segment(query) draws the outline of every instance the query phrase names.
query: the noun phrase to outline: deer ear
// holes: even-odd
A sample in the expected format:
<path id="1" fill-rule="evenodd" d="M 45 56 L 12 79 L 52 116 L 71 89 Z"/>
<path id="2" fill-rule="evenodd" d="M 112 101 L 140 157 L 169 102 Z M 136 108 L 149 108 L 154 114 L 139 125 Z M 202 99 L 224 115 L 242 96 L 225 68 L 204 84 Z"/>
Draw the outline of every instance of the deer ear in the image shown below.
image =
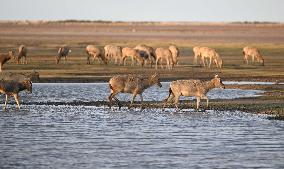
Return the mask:
<path id="1" fill-rule="evenodd" d="M 218 73 L 217 75 L 216 73 L 215 78 L 219 78 Z"/>

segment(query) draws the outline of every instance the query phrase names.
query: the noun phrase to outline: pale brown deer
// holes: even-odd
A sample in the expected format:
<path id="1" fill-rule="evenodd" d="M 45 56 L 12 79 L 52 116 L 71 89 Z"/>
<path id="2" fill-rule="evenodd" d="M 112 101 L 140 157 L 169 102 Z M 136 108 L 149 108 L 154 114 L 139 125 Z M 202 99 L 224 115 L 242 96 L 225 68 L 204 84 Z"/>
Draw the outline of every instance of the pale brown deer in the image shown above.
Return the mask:
<path id="1" fill-rule="evenodd" d="M 216 88 L 220 88 L 225 89 L 225 85 L 222 82 L 222 81 L 218 75 L 215 75 L 215 77 L 209 81 L 193 80 L 195 79 L 189 80 L 179 80 L 171 82 L 169 90 L 169 96 L 163 101 L 165 101 L 164 108 L 168 102 L 172 102 L 174 100 L 175 107 L 179 110 L 178 105 L 180 96 L 193 96 L 197 99 L 197 104 L 196 108 L 198 111 L 200 102 L 201 99 L 206 99 L 207 103 L 207 108 L 209 104 L 209 100 L 206 95 L 211 89 Z"/>
<path id="2" fill-rule="evenodd" d="M 93 45 L 89 45 L 86 47 L 87 59 L 87 64 L 91 64 L 90 61 L 90 57 L 93 57 L 95 61 L 95 59 L 97 59 L 99 63 L 100 64 L 101 64 L 101 60 L 106 66 L 108 64 L 108 60 L 105 56 L 103 52 L 103 51 L 100 50 L 100 49 Z"/>
<path id="3" fill-rule="evenodd" d="M 255 47 L 253 47 L 247 46 L 243 48 L 243 55 L 244 61 L 247 65 L 249 63 L 248 58 L 251 57 L 252 59 L 252 63 L 256 62 L 255 61 L 255 60 L 260 63 L 261 63 L 262 66 L 264 66 L 264 61 L 263 57 L 260 53 L 258 49 Z"/>
<path id="4" fill-rule="evenodd" d="M 158 69 L 158 65 L 159 63 L 162 69 L 163 67 L 163 62 L 162 64 L 163 60 L 167 60 L 166 61 L 167 66 L 166 66 L 169 70 L 172 69 L 173 69 L 173 65 L 174 65 L 172 54 L 170 50 L 168 49 L 162 48 L 158 48 L 155 50 L 156 58 L 156 64 L 155 68 Z"/>

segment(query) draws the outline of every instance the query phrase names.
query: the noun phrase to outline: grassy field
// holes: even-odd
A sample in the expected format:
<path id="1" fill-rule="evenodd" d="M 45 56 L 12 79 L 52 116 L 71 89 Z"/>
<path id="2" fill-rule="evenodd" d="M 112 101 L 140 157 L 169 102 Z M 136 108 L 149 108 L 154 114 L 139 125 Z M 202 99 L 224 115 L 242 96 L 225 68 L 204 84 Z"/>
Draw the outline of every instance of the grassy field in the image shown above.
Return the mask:
<path id="1" fill-rule="evenodd" d="M 180 64 L 171 71 L 164 69 L 157 69 L 163 80 L 194 78 L 201 78 L 206 79 L 210 78 L 217 73 L 226 80 L 247 80 L 284 81 L 284 25 L 280 24 L 240 24 L 210 23 L 85 23 L 75 22 L 68 23 L 62 22 L 38 23 L 0 22 L 0 52 L 4 53 L 11 49 L 16 50 L 20 44 L 25 44 L 29 50 L 28 59 L 29 65 L 18 65 L 11 61 L 4 66 L 4 71 L 15 72 L 31 71 L 34 70 L 40 72 L 41 82 L 65 81 L 74 82 L 106 81 L 112 76 L 116 74 L 126 74 L 131 73 L 146 74 L 155 72 L 156 70 L 147 66 L 143 68 L 137 66 L 133 67 L 129 66 L 121 66 L 112 64 L 106 65 L 99 65 L 96 60 L 90 65 L 86 65 L 85 45 L 94 44 L 101 48 L 107 44 L 115 44 L 123 47 L 126 46 L 133 47 L 138 44 L 143 43 L 155 47 L 166 47 L 170 44 L 176 44 L 181 51 Z M 222 71 L 216 68 L 204 68 L 192 63 L 193 58 L 192 47 L 197 45 L 208 46 L 216 49 L 224 60 Z M 256 65 L 247 65 L 243 64 L 242 55 L 242 48 L 246 45 L 252 45 L 258 47 L 263 55 L 265 60 L 265 66 Z M 64 44 L 70 45 L 72 51 L 67 62 L 62 62 L 58 65 L 54 64 L 55 60 L 55 56 L 59 47 Z"/>

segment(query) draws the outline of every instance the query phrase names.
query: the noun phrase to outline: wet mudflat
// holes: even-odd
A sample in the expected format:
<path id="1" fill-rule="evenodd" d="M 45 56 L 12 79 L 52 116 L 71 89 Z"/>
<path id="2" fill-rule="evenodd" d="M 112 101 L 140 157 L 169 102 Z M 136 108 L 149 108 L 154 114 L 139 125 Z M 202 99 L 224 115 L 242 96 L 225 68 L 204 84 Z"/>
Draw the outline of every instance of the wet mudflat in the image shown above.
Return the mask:
<path id="1" fill-rule="evenodd" d="M 103 168 L 174 168 L 204 167 L 211 168 L 217 167 L 232 168 L 254 167 L 267 168 L 283 168 L 284 146 L 284 121 L 268 120 L 266 115 L 259 115 L 234 111 L 219 111 L 209 110 L 197 113 L 194 109 L 184 109 L 180 112 L 176 113 L 175 109 L 169 108 L 163 110 L 156 108 L 147 108 L 142 110 L 138 108 L 129 109 L 124 106 L 120 111 L 116 108 L 109 109 L 108 106 L 96 106 L 80 104 L 72 105 L 62 103 L 71 103 L 75 101 L 88 102 L 99 100 L 105 100 L 108 95 L 107 85 L 103 83 L 97 84 L 35 84 L 33 95 L 22 95 L 23 103 L 21 111 L 16 111 L 13 104 L 8 106 L 9 111 L 0 113 L 0 145 L 1 149 L 0 158 L 0 165 L 4 168 Z M 232 89 L 221 90 L 215 89 L 209 95 L 211 99 L 226 99 L 228 95 L 235 98 L 242 97 L 255 97 L 264 91 Z M 161 100 L 167 96 L 167 83 L 163 83 L 163 89 L 153 87 L 144 94 L 146 101 Z M 120 100 L 129 100 L 129 95 L 120 95 Z M 63 104 L 50 106 L 49 102 L 58 102 Z"/>

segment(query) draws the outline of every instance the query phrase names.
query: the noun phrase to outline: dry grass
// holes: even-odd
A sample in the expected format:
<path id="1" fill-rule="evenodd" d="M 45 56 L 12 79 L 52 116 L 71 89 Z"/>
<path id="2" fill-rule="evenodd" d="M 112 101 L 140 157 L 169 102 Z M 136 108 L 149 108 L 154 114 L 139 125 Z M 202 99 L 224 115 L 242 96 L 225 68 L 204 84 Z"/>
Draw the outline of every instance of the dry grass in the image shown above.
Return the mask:
<path id="1" fill-rule="evenodd" d="M 226 79 L 249 80 L 278 80 L 283 81 L 284 77 L 284 25 L 280 24 L 224 24 L 220 23 L 216 24 L 196 24 L 169 23 L 159 24 L 107 23 L 54 23 L 44 22 L 35 24 L 31 23 L 26 24 L 4 23 L 0 22 L 0 52 L 6 52 L 10 49 L 16 50 L 20 44 L 25 44 L 29 49 L 28 59 L 29 65 L 17 65 L 11 61 L 4 67 L 4 71 L 9 71 L 18 72 L 35 70 L 40 72 L 40 76 L 44 79 L 75 79 L 102 80 L 106 80 L 115 74 L 140 73 L 151 73 L 156 71 L 148 66 L 144 68 L 127 66 L 125 67 L 111 64 L 109 65 L 100 65 L 96 62 L 90 65 L 86 65 L 86 55 L 84 50 L 86 45 L 90 44 L 94 44 L 102 47 L 107 44 L 111 44 L 134 47 L 141 42 L 154 47 L 164 47 L 173 43 L 180 47 L 181 51 L 180 65 L 172 71 L 158 69 L 158 71 L 163 79 L 192 78 L 211 78 L 213 74 L 218 73 Z M 192 47 L 196 45 L 201 45 L 215 48 L 220 54 L 224 61 L 224 67 L 221 71 L 215 68 L 211 69 L 206 69 L 192 64 Z M 259 47 L 262 54 L 264 55 L 265 63 L 264 67 L 257 65 L 244 65 L 242 58 L 242 47 L 246 45 L 253 45 Z M 71 47 L 72 52 L 68 58 L 68 62 L 55 65 L 55 56 L 59 46 L 67 44 Z"/>

